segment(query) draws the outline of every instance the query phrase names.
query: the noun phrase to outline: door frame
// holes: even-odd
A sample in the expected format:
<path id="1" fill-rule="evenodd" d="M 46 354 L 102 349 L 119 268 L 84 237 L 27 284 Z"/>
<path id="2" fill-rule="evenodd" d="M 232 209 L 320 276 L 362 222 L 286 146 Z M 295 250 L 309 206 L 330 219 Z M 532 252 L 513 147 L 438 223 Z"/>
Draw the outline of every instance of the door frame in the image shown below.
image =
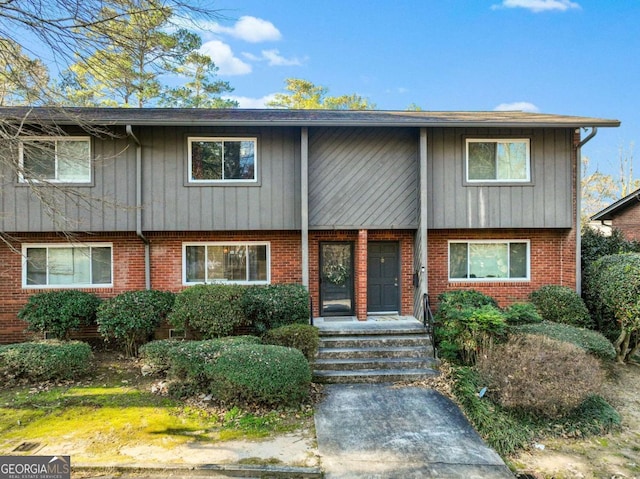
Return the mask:
<path id="1" fill-rule="evenodd" d="M 354 316 L 356 312 L 355 283 L 355 245 L 353 241 L 321 241 L 319 244 L 319 266 L 318 270 L 319 292 L 319 314 L 321 317 L 328 316 Z M 323 278 L 324 261 L 323 254 L 323 246 L 327 244 L 339 244 L 348 245 L 351 259 L 349 279 L 347 284 L 350 294 L 350 310 L 347 312 L 343 311 L 329 312 L 328 313 L 324 312 L 324 298 L 326 294 Z"/>

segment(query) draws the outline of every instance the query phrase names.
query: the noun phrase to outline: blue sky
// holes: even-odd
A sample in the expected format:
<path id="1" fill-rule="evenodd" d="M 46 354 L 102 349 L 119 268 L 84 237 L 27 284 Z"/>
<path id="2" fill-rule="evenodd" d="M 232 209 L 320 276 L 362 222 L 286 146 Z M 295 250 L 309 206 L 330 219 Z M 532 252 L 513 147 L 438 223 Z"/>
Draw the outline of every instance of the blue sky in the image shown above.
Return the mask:
<path id="1" fill-rule="evenodd" d="M 203 26 L 204 50 L 210 54 L 219 68 L 219 77 L 230 82 L 241 107 L 261 107 L 275 93 L 282 92 L 285 78 L 302 78 L 329 88 L 329 95 L 356 93 L 370 99 L 380 109 L 406 109 L 412 102 L 425 110 L 473 110 L 522 109 L 529 111 L 619 119 L 623 125 L 617 129 L 600 129 L 597 136 L 584 147 L 583 155 L 590 157 L 592 168 L 616 174 L 620 147 L 629 155 L 633 144 L 640 145 L 640 1 L 634 0 L 294 0 L 216 0 L 214 6 L 224 18 Z M 634 153 L 634 177 L 640 177 L 640 153 Z"/>

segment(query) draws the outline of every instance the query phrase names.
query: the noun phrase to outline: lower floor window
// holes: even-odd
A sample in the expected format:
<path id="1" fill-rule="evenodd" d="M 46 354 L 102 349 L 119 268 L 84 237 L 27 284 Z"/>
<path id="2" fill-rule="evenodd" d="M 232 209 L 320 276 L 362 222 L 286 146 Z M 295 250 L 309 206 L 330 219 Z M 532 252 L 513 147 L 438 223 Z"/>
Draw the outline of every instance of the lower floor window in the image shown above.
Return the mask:
<path id="1" fill-rule="evenodd" d="M 101 244 L 76 246 L 28 245 L 23 246 L 23 286 L 27 287 L 34 286 L 76 287 L 93 286 L 110 286 L 112 282 L 112 246 Z"/>
<path id="2" fill-rule="evenodd" d="M 265 284 L 269 282 L 270 260 L 268 243 L 193 243 L 184 245 L 183 257 L 184 267 L 184 284 L 219 282 L 250 283 L 261 283 Z"/>
<path id="3" fill-rule="evenodd" d="M 529 242 L 522 240 L 515 241 L 449 241 L 449 280 L 480 280 L 513 279 L 520 280 L 529 278 Z"/>

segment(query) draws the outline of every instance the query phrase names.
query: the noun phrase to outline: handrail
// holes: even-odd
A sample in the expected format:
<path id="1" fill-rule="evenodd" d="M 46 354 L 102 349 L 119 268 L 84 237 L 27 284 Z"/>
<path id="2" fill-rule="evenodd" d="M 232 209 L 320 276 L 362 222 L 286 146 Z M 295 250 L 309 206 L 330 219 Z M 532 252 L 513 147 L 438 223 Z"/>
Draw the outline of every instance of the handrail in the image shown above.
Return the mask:
<path id="1" fill-rule="evenodd" d="M 313 313 L 313 299 L 310 295 L 309 300 L 310 305 L 309 312 L 309 324 L 312 326 L 314 326 Z"/>
<path id="2" fill-rule="evenodd" d="M 429 295 L 425 292 L 423 295 L 423 324 L 427 332 L 430 337 L 431 343 L 435 350 L 435 338 L 434 317 L 430 307 Z"/>

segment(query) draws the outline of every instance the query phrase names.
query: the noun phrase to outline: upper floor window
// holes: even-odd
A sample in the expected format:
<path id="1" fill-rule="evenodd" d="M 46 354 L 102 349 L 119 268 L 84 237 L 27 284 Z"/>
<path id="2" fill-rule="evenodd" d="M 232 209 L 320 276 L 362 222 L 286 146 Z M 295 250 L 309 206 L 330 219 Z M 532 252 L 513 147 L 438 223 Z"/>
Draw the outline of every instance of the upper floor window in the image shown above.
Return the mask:
<path id="1" fill-rule="evenodd" d="M 23 287 L 81 287 L 112 286 L 112 244 L 97 243 L 96 244 L 75 246 L 63 245 L 23 245 L 22 252 L 24 260 L 23 267 Z"/>
<path id="2" fill-rule="evenodd" d="M 468 182 L 531 182 L 530 169 L 530 141 L 526 139 L 466 139 L 466 169 Z"/>
<path id="3" fill-rule="evenodd" d="M 269 282 L 270 262 L 269 243 L 221 243 L 215 242 L 213 243 L 196 243 L 184 244 L 183 258 L 184 284 L 223 282 L 242 283 L 260 283 L 265 284 Z"/>
<path id="4" fill-rule="evenodd" d="M 20 181 L 72 183 L 91 183 L 91 142 L 89 137 L 30 137 L 21 141 L 19 151 Z"/>
<path id="5" fill-rule="evenodd" d="M 189 182 L 255 182 L 257 178 L 256 173 L 257 168 L 256 148 L 257 138 L 189 138 L 189 166 Z"/>
<path id="6" fill-rule="evenodd" d="M 524 280 L 529 279 L 529 241 L 525 240 L 502 241 L 498 240 L 495 241 L 449 241 L 449 277 L 450 281 L 471 280 Z"/>

